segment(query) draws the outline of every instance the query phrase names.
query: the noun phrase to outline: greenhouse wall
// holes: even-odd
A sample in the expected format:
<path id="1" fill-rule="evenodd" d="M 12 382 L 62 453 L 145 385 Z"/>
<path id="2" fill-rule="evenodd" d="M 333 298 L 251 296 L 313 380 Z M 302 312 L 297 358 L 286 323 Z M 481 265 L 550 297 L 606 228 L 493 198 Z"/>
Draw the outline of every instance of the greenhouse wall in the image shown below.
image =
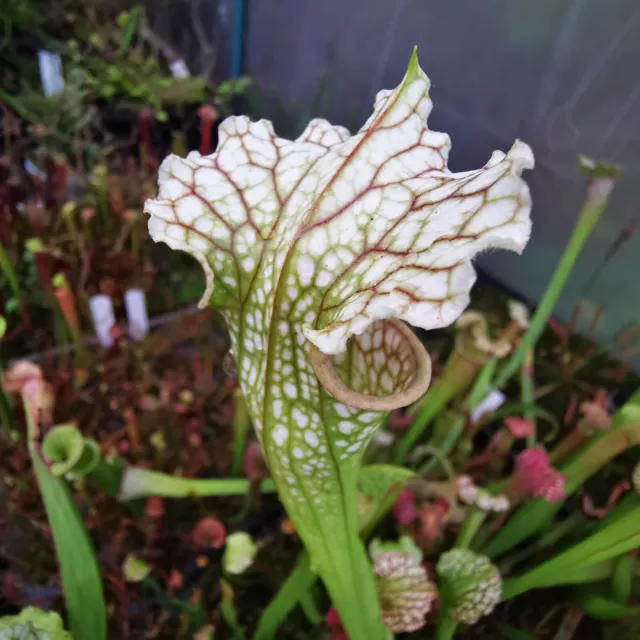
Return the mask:
<path id="1" fill-rule="evenodd" d="M 590 322 L 599 305 L 603 306 L 598 327 L 599 338 L 609 337 L 640 319 L 640 242 L 632 227 L 640 218 L 640 88 L 636 80 L 640 63 L 640 7 L 635 0 L 575 0 L 571 2 L 510 0 L 277 0 L 255 0 L 249 5 L 246 46 L 248 71 L 255 76 L 262 102 L 261 113 L 274 119 L 278 133 L 295 136 L 307 116 L 320 115 L 356 130 L 369 114 L 376 91 L 395 87 L 401 79 L 413 47 L 417 45 L 421 65 L 431 79 L 434 108 L 429 122 L 431 129 L 449 132 L 453 141 L 449 168 L 462 172 L 485 164 L 494 149 L 507 150 L 517 137 L 533 146 L 537 168 L 526 176 L 532 188 L 534 232 L 523 258 L 506 251 L 484 256 L 477 261 L 481 269 L 530 302 L 538 301 L 576 221 L 585 193 L 585 179 L 576 170 L 578 154 L 621 164 L 625 168 L 609 207 L 582 256 L 557 311 L 566 321 L 579 298 L 584 298 L 583 326 Z M 605 265 L 605 257 L 622 233 L 626 239 Z"/>

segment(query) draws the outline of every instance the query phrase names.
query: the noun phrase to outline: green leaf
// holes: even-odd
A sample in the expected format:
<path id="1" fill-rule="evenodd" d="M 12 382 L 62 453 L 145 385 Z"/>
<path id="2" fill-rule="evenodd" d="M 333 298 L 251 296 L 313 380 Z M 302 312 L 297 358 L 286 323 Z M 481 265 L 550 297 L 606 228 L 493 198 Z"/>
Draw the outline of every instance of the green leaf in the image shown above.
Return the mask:
<path id="1" fill-rule="evenodd" d="M 361 468 L 358 477 L 358 487 L 364 497 L 364 513 L 361 509 L 361 533 L 365 538 L 393 505 L 399 493 L 415 475 L 413 471 L 399 466 L 380 464 L 378 465 L 368 465 Z"/>
<path id="2" fill-rule="evenodd" d="M 100 572 L 96 556 L 84 524 L 75 506 L 73 499 L 65 482 L 51 473 L 43 462 L 35 445 L 36 428 L 28 405 L 25 401 L 25 414 L 27 418 L 29 450 L 38 485 L 43 499 L 47 516 L 52 533 L 60 569 L 61 579 L 72 634 L 76 639 L 85 638 L 95 640 L 106 640 L 107 624 L 106 611 Z"/>
<path id="3" fill-rule="evenodd" d="M 130 47 L 136 32 L 140 9 L 139 7 L 134 7 L 126 16 L 126 22 L 124 26 L 121 44 L 118 50 L 118 55 L 124 55 Z"/>
<path id="4" fill-rule="evenodd" d="M 611 580 L 611 595 L 613 600 L 621 605 L 627 605 L 631 595 L 632 585 L 635 574 L 637 563 L 634 553 L 628 553 L 622 555 L 615 560 L 613 573 Z"/>
<path id="5" fill-rule="evenodd" d="M 253 640 L 270 640 L 275 637 L 276 633 L 282 622 L 287 616 L 299 603 L 302 596 L 316 582 L 317 576 L 311 570 L 308 554 L 303 551 L 299 555 L 294 569 L 276 595 L 262 613 Z"/>
<path id="6" fill-rule="evenodd" d="M 640 506 L 606 527 L 528 572 L 522 576 L 506 580 L 504 584 L 504 600 L 531 589 L 601 579 L 613 572 L 613 563 L 603 577 L 597 569 L 619 555 L 640 547 L 640 531 L 638 524 L 640 517 Z"/>
<path id="7" fill-rule="evenodd" d="M 581 594 L 573 599 L 579 607 L 588 615 L 593 618 L 600 620 L 614 620 L 640 615 L 640 607 L 629 607 L 622 605 L 614 600 L 597 594 Z"/>
<path id="8" fill-rule="evenodd" d="M 375 464 L 363 466 L 360 470 L 358 480 L 358 487 L 365 495 L 377 501 L 384 499 L 391 491 L 404 488 L 410 479 L 415 477 L 415 472 L 404 467 L 386 464 Z"/>

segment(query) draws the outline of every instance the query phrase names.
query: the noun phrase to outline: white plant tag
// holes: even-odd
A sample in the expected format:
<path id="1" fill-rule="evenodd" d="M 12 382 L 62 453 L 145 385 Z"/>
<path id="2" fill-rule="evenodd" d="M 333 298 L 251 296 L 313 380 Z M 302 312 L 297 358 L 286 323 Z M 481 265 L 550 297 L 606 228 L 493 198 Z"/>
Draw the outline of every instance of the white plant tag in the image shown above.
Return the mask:
<path id="1" fill-rule="evenodd" d="M 43 180 L 47 179 L 46 178 L 46 173 L 42 171 L 29 159 L 25 157 L 24 164 L 24 168 L 30 175 L 35 176 Z"/>
<path id="2" fill-rule="evenodd" d="M 476 407 L 471 414 L 471 423 L 477 423 L 484 414 L 490 412 L 494 411 L 504 404 L 506 397 L 500 390 L 494 390 L 487 395 Z"/>
<path id="3" fill-rule="evenodd" d="M 38 50 L 38 57 L 39 69 L 44 95 L 47 96 L 62 92 L 64 88 L 64 81 L 62 71 L 62 63 L 59 54 L 43 50 Z"/>
<path id="4" fill-rule="evenodd" d="M 125 306 L 129 328 L 129 335 L 134 340 L 141 340 L 149 333 L 149 323 L 147 311 L 145 293 L 139 289 L 130 289 L 125 292 L 124 296 Z"/>
<path id="5" fill-rule="evenodd" d="M 90 310 L 96 334 L 101 346 L 106 347 L 112 346 L 114 342 L 111 330 L 115 323 L 115 318 L 113 306 L 111 298 L 105 295 L 96 295 L 89 299 Z"/>
<path id="6" fill-rule="evenodd" d="M 173 76 L 177 78 L 181 78 L 190 77 L 190 73 L 186 64 L 183 59 L 178 59 L 171 62 L 169 66 L 171 72 Z"/>

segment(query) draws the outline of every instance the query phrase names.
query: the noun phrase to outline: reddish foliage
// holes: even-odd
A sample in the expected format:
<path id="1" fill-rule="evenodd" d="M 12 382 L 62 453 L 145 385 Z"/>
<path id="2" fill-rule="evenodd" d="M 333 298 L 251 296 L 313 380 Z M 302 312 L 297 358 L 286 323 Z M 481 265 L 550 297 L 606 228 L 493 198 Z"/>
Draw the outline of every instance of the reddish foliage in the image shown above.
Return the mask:
<path id="1" fill-rule="evenodd" d="M 390 425 L 392 429 L 405 429 L 411 424 L 413 420 L 413 416 L 405 413 L 400 409 L 396 409 L 391 413 L 390 418 Z"/>
<path id="2" fill-rule="evenodd" d="M 266 467 L 258 441 L 253 440 L 248 445 L 244 454 L 243 465 L 244 474 L 251 482 L 257 482 L 264 478 L 266 474 Z"/>
<path id="3" fill-rule="evenodd" d="M 414 521 L 417 516 L 417 510 L 415 502 L 415 494 L 409 489 L 403 489 L 399 494 L 392 508 L 392 513 L 397 522 L 402 525 L 407 525 Z"/>
<path id="4" fill-rule="evenodd" d="M 223 524 L 217 519 L 213 517 L 205 517 L 197 523 L 192 533 L 192 540 L 193 546 L 197 549 L 204 549 L 211 548 L 218 549 L 224 546 L 226 538 L 226 530 Z"/>
<path id="5" fill-rule="evenodd" d="M 525 494 L 531 497 L 543 498 L 552 503 L 562 500 L 565 496 L 565 488 L 566 478 L 550 465 L 547 452 L 541 447 L 533 449 L 527 449 L 517 456 L 516 463 L 515 481 L 519 489 Z"/>
<path id="6" fill-rule="evenodd" d="M 427 546 L 431 545 L 441 537 L 444 531 L 445 517 L 449 509 L 449 502 L 444 498 L 439 498 L 432 503 L 424 504 L 421 508 L 419 512 L 421 542 Z"/>
<path id="7" fill-rule="evenodd" d="M 339 616 L 335 608 L 330 608 L 325 616 L 325 621 L 331 632 L 331 640 L 349 640 L 347 635 L 343 627 Z"/>
<path id="8" fill-rule="evenodd" d="M 162 518 L 165 512 L 164 501 L 161 497 L 153 496 L 148 498 L 145 505 L 145 512 L 147 516 L 154 519 L 158 519 Z"/>
<path id="9" fill-rule="evenodd" d="M 525 438 L 534 434 L 535 428 L 533 421 L 525 418 L 512 416 L 508 416 L 504 418 L 504 423 L 514 437 L 519 438 Z"/>

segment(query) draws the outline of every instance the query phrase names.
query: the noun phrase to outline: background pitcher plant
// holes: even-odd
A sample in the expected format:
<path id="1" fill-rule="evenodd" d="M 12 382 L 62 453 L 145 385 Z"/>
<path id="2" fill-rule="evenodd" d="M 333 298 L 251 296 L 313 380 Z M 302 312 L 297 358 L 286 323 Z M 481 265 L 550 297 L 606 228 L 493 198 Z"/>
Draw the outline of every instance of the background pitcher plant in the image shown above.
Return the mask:
<path id="1" fill-rule="evenodd" d="M 389 411 L 417 400 L 429 385 L 431 366 L 425 349 L 402 321 L 427 330 L 452 324 L 467 306 L 475 275 L 470 258 L 491 247 L 522 251 L 530 235 L 530 196 L 520 172 L 534 166 L 529 146 L 517 140 L 507 155 L 497 150 L 482 169 L 457 174 L 448 171 L 449 136 L 428 130 L 425 122 L 431 110 L 429 80 L 419 66 L 415 51 L 399 87 L 377 93 L 372 116 L 355 135 L 324 120 L 314 119 L 294 142 L 277 137 L 269 121 L 252 122 L 246 117 L 228 117 L 219 128 L 219 145 L 213 155 L 168 156 L 159 170 L 159 196 L 145 204 L 151 237 L 197 257 L 206 272 L 207 288 L 200 304 L 219 308 L 228 322 L 242 391 L 280 497 L 309 553 L 313 568 L 322 578 L 352 639 L 384 638 L 387 633 L 378 610 L 373 572 L 357 533 L 356 480 L 364 448 Z"/>

